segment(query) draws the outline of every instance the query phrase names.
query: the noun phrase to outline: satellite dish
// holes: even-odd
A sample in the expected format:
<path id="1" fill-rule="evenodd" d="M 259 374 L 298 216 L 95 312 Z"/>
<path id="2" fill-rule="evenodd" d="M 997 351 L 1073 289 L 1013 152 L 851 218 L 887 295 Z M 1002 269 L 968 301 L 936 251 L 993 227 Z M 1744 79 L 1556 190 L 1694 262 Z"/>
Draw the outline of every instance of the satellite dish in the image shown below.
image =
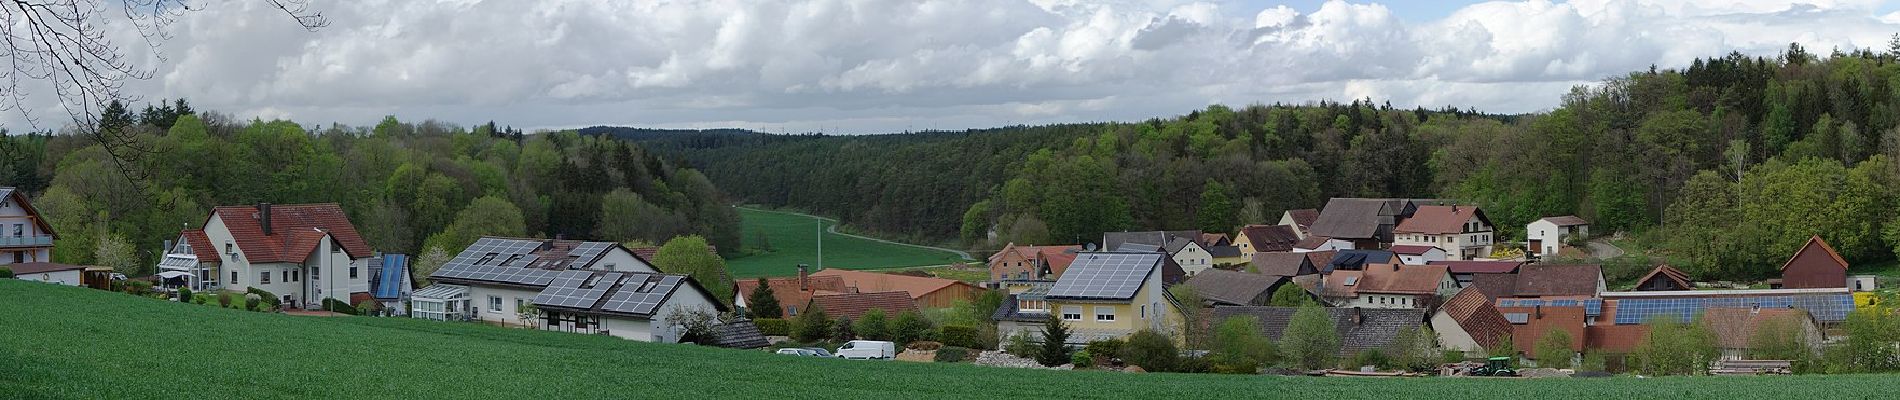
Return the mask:
<path id="1" fill-rule="evenodd" d="M 1095 251 L 1098 249 L 1097 248 L 1096 244 L 1092 243 L 1088 243 L 1083 245 L 1084 250 L 1087 251 Z"/>

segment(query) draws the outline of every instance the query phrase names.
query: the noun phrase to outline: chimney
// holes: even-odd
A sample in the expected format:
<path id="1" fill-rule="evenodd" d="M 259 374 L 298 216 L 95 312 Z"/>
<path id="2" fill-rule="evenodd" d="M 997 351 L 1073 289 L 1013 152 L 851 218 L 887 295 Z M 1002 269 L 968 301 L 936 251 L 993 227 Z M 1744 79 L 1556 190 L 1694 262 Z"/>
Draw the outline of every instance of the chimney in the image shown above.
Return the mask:
<path id="1" fill-rule="evenodd" d="M 1534 306 L 1534 313 L 1535 317 L 1539 319 L 1543 318 L 1542 310 L 1541 309 L 1542 305 L 1541 303 Z"/>
<path id="2" fill-rule="evenodd" d="M 798 286 L 800 291 L 804 291 L 809 290 L 808 286 L 809 266 L 804 264 L 798 264 Z"/>
<path id="3" fill-rule="evenodd" d="M 262 233 L 267 236 L 273 234 L 272 221 L 271 203 L 263 202 L 256 205 L 258 217 L 261 227 Z"/>

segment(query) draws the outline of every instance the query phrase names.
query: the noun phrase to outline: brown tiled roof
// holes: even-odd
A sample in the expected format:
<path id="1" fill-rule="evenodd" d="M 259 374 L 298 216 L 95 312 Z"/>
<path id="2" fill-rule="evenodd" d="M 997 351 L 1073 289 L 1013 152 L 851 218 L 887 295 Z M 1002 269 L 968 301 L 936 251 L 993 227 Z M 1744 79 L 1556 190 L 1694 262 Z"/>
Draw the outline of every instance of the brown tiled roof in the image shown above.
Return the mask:
<path id="1" fill-rule="evenodd" d="M 1308 229 L 1319 219 L 1320 211 L 1315 209 L 1295 209 L 1286 211 L 1296 225 L 1303 231 Z"/>
<path id="2" fill-rule="evenodd" d="M 1521 261 L 1430 261 L 1429 265 L 1446 265 L 1453 274 L 1509 274 L 1514 273 L 1525 263 Z"/>
<path id="3" fill-rule="evenodd" d="M 1311 250 L 1322 246 L 1331 239 L 1330 238 L 1319 236 L 1308 236 L 1295 244 L 1294 247 L 1298 249 Z"/>
<path id="4" fill-rule="evenodd" d="M 1386 206 L 1387 202 L 1381 199 L 1334 198 L 1330 200 L 1310 226 L 1309 235 L 1339 238 L 1358 239 L 1372 238 L 1378 235 L 1382 220 L 1381 215 Z"/>
<path id="5" fill-rule="evenodd" d="M 1293 245 L 1301 240 L 1297 232 L 1291 226 L 1277 225 L 1249 225 L 1242 228 L 1242 234 L 1256 252 L 1263 251 L 1289 251 L 1293 249 Z"/>
<path id="6" fill-rule="evenodd" d="M 1407 255 L 1423 255 L 1430 251 L 1438 248 L 1433 246 L 1421 245 L 1393 245 L 1389 250 L 1396 254 Z"/>
<path id="7" fill-rule="evenodd" d="M 1800 309 L 1786 308 L 1766 308 L 1712 307 L 1702 310 L 1701 320 L 1716 337 L 1719 347 L 1729 349 L 1752 349 L 1751 341 L 1756 331 L 1764 321 L 1779 319 L 1797 324 L 1805 323 L 1813 324 L 1806 313 Z"/>
<path id="8" fill-rule="evenodd" d="M 1540 219 L 1542 220 L 1550 222 L 1560 227 L 1565 226 L 1588 225 L 1588 221 L 1576 216 L 1563 216 L 1547 217 Z"/>
<path id="9" fill-rule="evenodd" d="M 1203 246 L 1208 247 L 1231 245 L 1231 240 L 1227 234 L 1223 233 L 1203 233 L 1200 238 L 1200 242 Z"/>
<path id="10" fill-rule="evenodd" d="M 1599 325 L 1586 327 L 1585 332 L 1588 337 L 1585 341 L 1588 348 L 1594 350 L 1608 353 L 1625 354 L 1632 352 L 1642 343 L 1648 332 L 1648 327 L 1644 325 L 1613 325 L 1601 324 Z"/>
<path id="11" fill-rule="evenodd" d="M 1365 271 L 1357 270 L 1336 270 L 1329 274 L 1323 275 L 1318 288 L 1323 297 L 1336 298 L 1358 296 L 1358 291 L 1366 281 Z M 1348 282 L 1353 283 L 1348 286 Z"/>
<path id="12" fill-rule="evenodd" d="M 1517 278 L 1516 274 L 1502 274 L 1480 273 L 1473 275 L 1470 287 L 1476 289 L 1488 298 L 1493 299 L 1501 297 L 1510 297 L 1515 294 Z"/>
<path id="13" fill-rule="evenodd" d="M 1299 254 L 1305 254 L 1309 261 L 1312 262 L 1315 268 L 1319 268 L 1330 263 L 1331 261 L 1337 254 L 1337 250 L 1327 250 L 1325 251 L 1316 251 L 1301 253 Z"/>
<path id="14" fill-rule="evenodd" d="M 1448 273 L 1445 267 L 1426 265 L 1369 264 L 1365 268 L 1363 277 L 1356 292 L 1365 293 L 1402 294 L 1436 294 L 1439 285 Z"/>
<path id="15" fill-rule="evenodd" d="M 1426 205 L 1419 206 L 1413 215 L 1398 223 L 1393 232 L 1401 233 L 1444 234 L 1460 233 L 1464 231 L 1464 224 L 1475 217 L 1489 225 L 1490 223 L 1481 210 L 1475 206 L 1446 206 Z"/>
<path id="16" fill-rule="evenodd" d="M 1517 274 L 1514 296 L 1591 296 L 1597 294 L 1598 284 L 1602 278 L 1600 265 L 1567 265 L 1532 264 L 1522 266 Z"/>
<path id="17" fill-rule="evenodd" d="M 1309 253 L 1275 252 L 1256 252 L 1250 262 L 1259 274 L 1289 277 L 1317 273 L 1316 267 L 1308 256 Z"/>
<path id="18" fill-rule="evenodd" d="M 1547 332 L 1560 329 L 1566 331 L 1571 338 L 1572 350 L 1582 351 L 1587 340 L 1585 329 L 1586 319 L 1586 311 L 1584 307 L 1561 307 L 1546 306 L 1542 307 L 1506 307 L 1498 309 L 1505 314 L 1526 314 L 1527 323 L 1513 325 L 1512 341 L 1518 351 L 1535 358 L 1540 355 L 1535 354 L 1534 348 Z"/>
<path id="19" fill-rule="evenodd" d="M 317 238 L 311 234 L 319 229 L 330 234 L 351 258 L 367 258 L 374 252 L 358 233 L 342 209 L 335 203 L 301 204 L 270 205 L 272 234 L 264 234 L 259 217 L 259 208 L 252 206 L 221 206 L 212 210 L 230 232 L 239 248 L 252 263 L 284 262 L 301 262 L 309 256 L 308 250 Z"/>
<path id="20" fill-rule="evenodd" d="M 200 262 L 221 262 L 220 258 L 221 250 L 213 246 L 205 233 L 201 230 L 186 230 L 181 232 L 181 237 L 191 248 Z"/>
<path id="21" fill-rule="evenodd" d="M 882 310 L 887 317 L 894 317 L 906 311 L 918 311 L 915 301 L 904 291 L 887 291 L 885 292 L 847 293 L 815 295 L 811 299 L 811 308 L 821 309 L 831 318 L 847 318 L 858 321 L 865 312 L 874 309 Z"/>
<path id="22" fill-rule="evenodd" d="M 1385 350 L 1393 344 L 1399 331 L 1408 328 L 1417 328 L 1424 325 L 1425 315 L 1424 310 L 1416 309 L 1325 308 L 1333 321 L 1340 340 L 1340 355 L 1352 356 L 1369 349 Z M 1263 335 L 1271 340 L 1279 341 L 1299 307 L 1222 306 L 1213 308 L 1211 321 L 1223 321 L 1230 317 L 1251 316 L 1257 319 Z"/>
<path id="23" fill-rule="evenodd" d="M 1206 300 L 1219 304 L 1232 305 L 1259 305 L 1256 300 L 1264 300 L 1269 290 L 1286 277 L 1213 269 L 1209 269 L 1189 278 L 1186 284 L 1190 286 Z"/>
<path id="24" fill-rule="evenodd" d="M 62 264 L 47 262 L 25 262 L 21 263 L 15 263 L 8 265 L 0 265 L 0 267 L 8 268 L 14 275 L 24 275 L 35 274 L 59 271 L 78 270 L 82 270 L 86 268 L 85 266 Z"/>
<path id="25" fill-rule="evenodd" d="M 912 299 L 920 298 L 948 287 L 968 284 L 960 281 L 947 279 L 898 275 L 873 272 L 834 269 L 825 269 L 813 274 L 812 277 L 834 276 L 842 279 L 847 289 L 862 293 L 896 291 L 907 292 Z"/>
<path id="26" fill-rule="evenodd" d="M 1653 279 L 1665 279 L 1672 283 L 1679 290 L 1688 290 L 1693 288 L 1686 274 L 1666 264 L 1664 265 L 1659 265 L 1642 278 L 1638 280 L 1638 287 L 1641 288 L 1646 283 Z"/>
<path id="27" fill-rule="evenodd" d="M 1489 348 L 1495 345 L 1504 337 L 1512 333 L 1511 325 L 1484 294 L 1473 288 L 1465 288 L 1442 304 L 1438 312 L 1444 313 L 1453 320 L 1472 337 L 1479 346 Z"/>
<path id="28" fill-rule="evenodd" d="M 809 303 L 812 296 L 819 294 L 842 293 L 847 291 L 843 279 L 835 276 L 808 276 L 806 290 L 800 290 L 797 277 L 770 278 L 766 279 L 767 284 L 771 289 L 781 308 L 782 315 L 791 316 L 792 307 L 797 307 Z M 748 298 L 746 304 L 757 304 L 750 298 L 758 286 L 758 279 L 746 279 L 737 281 L 737 293 Z"/>

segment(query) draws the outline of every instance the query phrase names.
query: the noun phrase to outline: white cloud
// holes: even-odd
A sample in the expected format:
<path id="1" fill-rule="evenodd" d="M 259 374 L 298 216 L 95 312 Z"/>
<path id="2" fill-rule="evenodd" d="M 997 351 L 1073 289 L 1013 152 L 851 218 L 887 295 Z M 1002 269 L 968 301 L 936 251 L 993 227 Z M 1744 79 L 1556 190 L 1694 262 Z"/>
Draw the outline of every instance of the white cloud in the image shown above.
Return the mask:
<path id="1" fill-rule="evenodd" d="M 1471 4 L 1440 18 L 1408 18 L 1381 4 L 1328 2 L 1307 11 L 1277 5 L 1263 10 L 1218 0 L 918 0 L 693 1 L 675 2 L 466 0 L 449 2 L 375 1 L 318 3 L 334 25 L 307 33 L 262 1 L 212 3 L 176 22 L 162 63 L 141 52 L 134 55 L 157 68 L 156 78 L 130 86 L 148 99 L 188 97 L 200 108 L 318 123 L 369 124 L 389 113 L 407 119 L 435 118 L 464 123 L 492 120 L 517 126 L 558 127 L 612 124 L 865 132 L 1074 121 L 1133 120 L 1180 114 L 1213 102 L 1236 104 L 1370 98 L 1403 107 L 1473 107 L 1501 113 L 1549 109 L 1569 87 L 1656 65 L 1667 67 L 1732 51 L 1771 56 L 1795 40 L 1816 51 L 1886 46 L 1888 35 L 1900 30 L 1900 13 L 1880 15 L 1873 0 L 1648 0 L 1502 1 Z M 42 118 L 64 116 L 47 99 L 34 100 Z"/>

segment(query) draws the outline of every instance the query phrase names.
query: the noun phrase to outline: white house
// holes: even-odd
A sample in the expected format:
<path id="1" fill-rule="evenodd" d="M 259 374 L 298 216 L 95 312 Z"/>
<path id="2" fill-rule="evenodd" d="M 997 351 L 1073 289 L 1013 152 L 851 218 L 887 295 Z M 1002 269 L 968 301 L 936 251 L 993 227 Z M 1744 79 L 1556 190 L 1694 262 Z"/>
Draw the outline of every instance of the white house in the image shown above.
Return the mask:
<path id="1" fill-rule="evenodd" d="M 51 261 L 51 251 L 57 236 L 46 221 L 30 203 L 24 193 L 12 187 L 0 187 L 0 265 Z"/>
<path id="2" fill-rule="evenodd" d="M 1589 225 L 1587 221 L 1575 216 L 1544 217 L 1526 225 L 1528 255 L 1541 257 L 1558 254 L 1567 241 L 1573 238 L 1587 238 Z"/>
<path id="3" fill-rule="evenodd" d="M 264 203 L 253 206 L 224 206 L 215 208 L 199 232 L 187 231 L 181 233 L 181 241 L 188 249 L 173 248 L 166 257 L 186 251 L 197 260 L 201 268 L 193 270 L 193 276 L 209 272 L 216 280 L 196 277 L 202 286 L 235 291 L 257 288 L 279 296 L 287 305 L 318 308 L 322 299 L 333 299 L 354 304 L 370 299 L 367 261 L 374 253 L 355 229 L 342 209 L 335 203 L 283 205 Z"/>
<path id="4" fill-rule="evenodd" d="M 1478 207 L 1454 205 L 1446 206 L 1426 205 L 1417 207 L 1413 215 L 1398 223 L 1393 231 L 1394 245 L 1420 245 L 1437 247 L 1447 252 L 1447 260 L 1473 260 L 1491 257 L 1494 240 L 1494 226 Z"/>
<path id="5" fill-rule="evenodd" d="M 1176 245 L 1180 247 L 1172 251 L 1171 256 L 1182 268 L 1186 274 L 1190 276 L 1213 267 L 1213 256 L 1207 249 L 1197 242 L 1190 240 L 1178 240 L 1170 245 Z"/>
<path id="6" fill-rule="evenodd" d="M 1400 258 L 1402 264 L 1409 265 L 1425 265 L 1434 261 L 1445 261 L 1447 257 L 1447 253 L 1442 249 L 1434 246 L 1414 245 L 1394 245 L 1390 250 Z"/>
<path id="7" fill-rule="evenodd" d="M 694 310 L 716 313 L 728 310 L 709 291 L 686 275 L 666 274 L 618 243 L 483 237 L 429 276 L 437 284 L 418 290 L 414 296 L 412 314 L 425 319 L 471 319 L 511 326 L 529 326 L 552 331 L 605 334 L 632 340 L 660 342 L 679 342 L 680 327 L 665 320 L 677 311 Z M 465 314 L 455 315 L 459 301 L 468 302 Z"/>

